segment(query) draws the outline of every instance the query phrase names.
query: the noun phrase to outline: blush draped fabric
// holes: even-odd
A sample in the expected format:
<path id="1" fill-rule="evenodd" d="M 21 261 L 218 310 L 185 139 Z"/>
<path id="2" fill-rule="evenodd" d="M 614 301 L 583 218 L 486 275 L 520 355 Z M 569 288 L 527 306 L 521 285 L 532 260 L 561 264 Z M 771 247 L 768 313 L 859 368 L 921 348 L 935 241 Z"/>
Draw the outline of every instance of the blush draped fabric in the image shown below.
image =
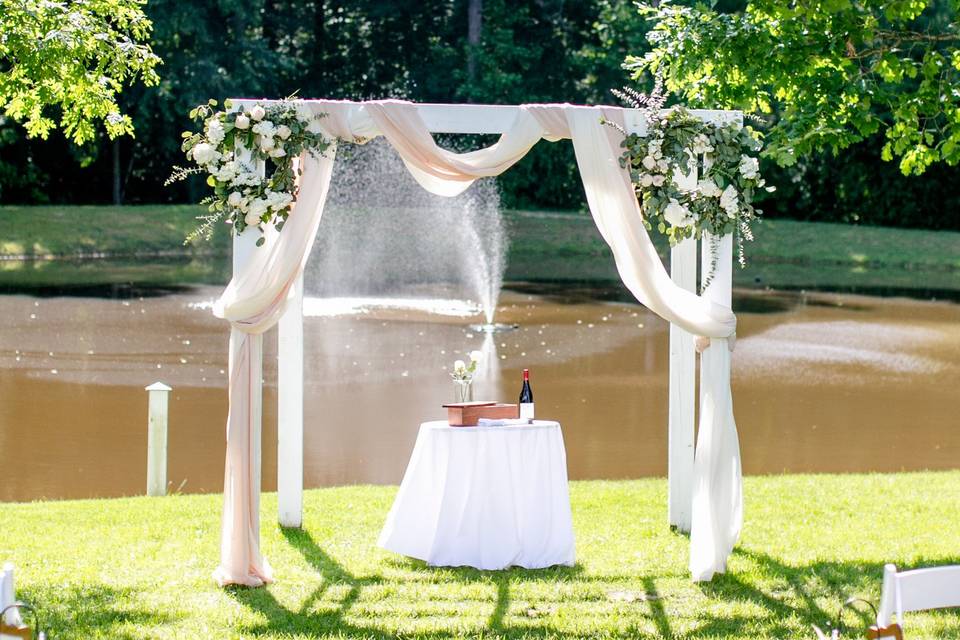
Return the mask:
<path id="1" fill-rule="evenodd" d="M 722 570 L 738 536 L 742 515 L 739 452 L 729 384 L 729 355 L 725 338 L 734 335 L 737 320 L 731 310 L 681 288 L 670 279 L 646 231 L 628 172 L 619 166 L 621 132 L 601 122 L 601 118 L 624 126 L 624 110 L 612 107 L 586 107 L 567 105 L 521 105 L 512 127 L 492 146 L 460 155 L 437 146 L 414 104 L 400 101 L 353 102 L 320 100 L 302 102 L 300 108 L 322 116 L 318 123 L 331 138 L 357 143 L 383 134 L 399 154 L 413 177 L 428 191 L 443 196 L 457 196 L 478 178 L 498 175 L 520 160 L 541 139 L 572 139 L 591 214 L 614 255 L 619 275 L 637 300 L 662 317 L 696 335 L 719 339 L 704 353 L 703 398 L 699 431 L 710 436 L 697 446 L 691 560 L 694 579 L 705 579 Z M 300 192 L 282 233 L 270 239 L 234 277 L 215 306 L 216 315 L 231 321 L 230 412 L 228 421 L 221 564 L 215 575 L 218 582 L 258 585 L 273 578 L 259 550 L 259 487 L 255 485 L 255 464 L 259 464 L 259 443 L 250 441 L 255 407 L 250 397 L 253 352 L 259 353 L 259 336 L 277 322 L 307 258 L 321 218 L 334 162 L 332 148 L 322 157 L 304 156 Z"/>

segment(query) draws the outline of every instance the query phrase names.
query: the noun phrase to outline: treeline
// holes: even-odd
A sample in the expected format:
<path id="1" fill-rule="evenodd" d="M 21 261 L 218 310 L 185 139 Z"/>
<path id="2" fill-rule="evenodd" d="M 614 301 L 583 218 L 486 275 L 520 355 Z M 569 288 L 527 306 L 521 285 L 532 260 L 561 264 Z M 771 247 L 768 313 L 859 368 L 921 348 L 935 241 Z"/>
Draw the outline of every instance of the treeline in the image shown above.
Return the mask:
<path id="1" fill-rule="evenodd" d="M 610 90 L 627 82 L 621 63 L 627 55 L 645 51 L 647 27 L 630 2 L 613 0 L 197 0 L 150 0 L 145 9 L 154 26 L 152 48 L 164 61 L 158 87 L 133 86 L 122 93 L 123 108 L 133 117 L 137 136 L 111 141 L 105 137 L 78 149 L 56 134 L 46 141 L 28 140 L 19 124 L 0 120 L 0 203 L 153 203 L 198 201 L 204 188 L 201 180 L 172 187 L 162 185 L 172 165 L 182 163 L 179 133 L 189 126 L 188 109 L 212 97 L 321 97 L 351 99 L 402 98 L 416 101 L 497 103 L 548 102 L 611 103 Z M 769 215 L 960 230 L 960 172 L 940 165 L 921 177 L 903 177 L 894 164 L 881 162 L 875 145 L 865 144 L 837 156 L 810 157 L 791 169 L 767 168 L 779 188 L 762 206 Z M 500 178 L 506 207 L 580 209 L 584 203 L 571 145 L 540 143 L 520 164 Z M 445 141 L 457 147 L 482 141 L 459 139 Z"/>

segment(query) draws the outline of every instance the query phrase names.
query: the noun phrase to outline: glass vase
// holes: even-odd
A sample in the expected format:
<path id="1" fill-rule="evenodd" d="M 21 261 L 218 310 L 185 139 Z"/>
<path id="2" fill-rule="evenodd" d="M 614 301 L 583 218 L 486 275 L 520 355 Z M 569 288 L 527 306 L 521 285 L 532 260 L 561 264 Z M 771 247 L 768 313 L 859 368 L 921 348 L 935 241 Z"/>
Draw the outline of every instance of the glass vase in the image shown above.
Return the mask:
<path id="1" fill-rule="evenodd" d="M 472 379 L 464 379 L 460 380 L 454 380 L 454 402 L 456 403 L 473 402 L 473 394 Z"/>

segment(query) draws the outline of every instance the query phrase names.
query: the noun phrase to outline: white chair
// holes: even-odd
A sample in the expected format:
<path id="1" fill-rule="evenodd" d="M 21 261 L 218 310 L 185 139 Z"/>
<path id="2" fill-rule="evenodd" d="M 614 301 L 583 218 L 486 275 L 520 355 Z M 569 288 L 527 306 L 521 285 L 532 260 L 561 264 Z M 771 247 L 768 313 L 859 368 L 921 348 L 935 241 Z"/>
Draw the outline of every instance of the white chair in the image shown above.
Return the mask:
<path id="1" fill-rule="evenodd" d="M 894 638 L 903 640 L 904 612 L 954 607 L 960 607 L 960 565 L 934 567 L 898 572 L 895 565 L 887 564 L 884 568 L 884 572 L 881 597 L 876 627 L 871 628 L 870 638 Z M 895 613 L 896 623 L 892 622 Z"/>
<path id="2" fill-rule="evenodd" d="M 24 639 L 29 640 L 33 637 L 30 629 L 25 626 L 17 609 L 9 609 L 0 620 L 0 640 Z M 0 571 L 0 611 L 15 603 L 14 566 L 7 562 Z"/>

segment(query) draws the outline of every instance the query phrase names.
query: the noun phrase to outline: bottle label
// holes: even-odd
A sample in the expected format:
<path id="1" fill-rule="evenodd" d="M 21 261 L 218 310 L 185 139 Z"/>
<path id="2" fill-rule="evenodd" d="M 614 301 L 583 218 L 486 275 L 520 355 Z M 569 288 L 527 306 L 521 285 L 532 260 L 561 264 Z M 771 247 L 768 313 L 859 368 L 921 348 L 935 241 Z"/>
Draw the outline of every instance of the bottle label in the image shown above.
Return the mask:
<path id="1" fill-rule="evenodd" d="M 519 407 L 519 414 L 521 419 L 534 419 L 534 403 L 521 403 Z"/>

